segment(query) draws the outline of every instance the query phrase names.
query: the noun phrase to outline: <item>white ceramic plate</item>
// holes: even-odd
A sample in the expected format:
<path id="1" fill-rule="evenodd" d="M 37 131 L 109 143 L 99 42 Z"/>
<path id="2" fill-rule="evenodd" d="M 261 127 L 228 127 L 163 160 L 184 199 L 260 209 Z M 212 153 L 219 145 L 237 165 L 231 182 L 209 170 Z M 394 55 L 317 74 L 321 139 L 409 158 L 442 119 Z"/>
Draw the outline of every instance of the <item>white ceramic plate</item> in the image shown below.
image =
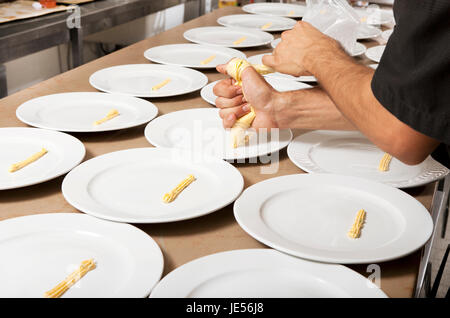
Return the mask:
<path id="1" fill-rule="evenodd" d="M 62 191 L 65 198 L 72 206 L 90 215 L 114 221 L 134 223 L 157 223 L 177 221 L 198 217 L 215 211 L 233 202 L 243 189 L 243 179 L 239 171 L 230 164 L 217 158 L 196 156 L 192 153 L 175 149 L 153 148 L 138 148 L 109 153 L 89 160 L 79 166 L 66 176 L 62 185 Z M 165 204 L 162 200 L 164 194 L 175 188 L 185 178 L 192 173 L 197 179 L 183 191 L 178 196 L 173 202 Z"/>
<path id="2" fill-rule="evenodd" d="M 188 43 L 184 44 L 178 44 L 164 45 L 151 48 L 144 52 L 144 56 L 148 59 L 153 62 L 169 65 L 174 65 L 202 69 L 214 68 L 220 64 L 224 64 L 236 57 L 243 59 L 247 58 L 245 54 L 235 49 L 224 47 L 203 45 L 197 44 Z M 201 62 L 212 56 L 216 56 L 209 63 L 202 65 Z"/>
<path id="3" fill-rule="evenodd" d="M 255 158 L 267 155 L 285 148 L 289 143 L 292 138 L 292 133 L 290 129 L 284 129 L 280 130 L 276 129 L 272 131 L 262 130 L 258 132 L 252 129 L 248 129 L 249 139 L 249 145 L 233 148 L 230 143 L 229 131 L 223 128 L 222 120 L 219 115 L 219 109 L 211 108 L 198 108 L 173 112 L 162 116 L 147 125 L 145 132 L 145 136 L 150 143 L 157 147 L 164 147 L 185 149 L 189 149 L 195 153 L 209 155 L 227 160 L 241 160 L 249 158 Z"/>
<path id="4" fill-rule="evenodd" d="M 273 248 L 298 257 L 324 262 L 345 264 L 354 263 L 377 263 L 402 257 L 418 249 L 425 244 L 431 235 L 433 228 L 431 216 L 424 206 L 414 198 L 400 190 L 383 184 L 359 178 L 328 174 L 296 174 L 268 179 L 246 189 L 234 204 L 234 212 L 237 222 L 246 232 L 259 241 Z M 352 239 L 347 236 L 359 209 L 363 209 L 367 212 L 360 238 Z"/>
<path id="5" fill-rule="evenodd" d="M 103 69 L 96 72 L 90 76 L 89 81 L 92 86 L 97 89 L 109 93 L 116 93 L 139 97 L 166 97 L 180 95 L 192 92 L 201 89 L 208 81 L 207 77 L 199 71 L 177 66 L 148 64 L 131 64 L 129 65 L 123 65 L 115 66 Z M 167 79 L 172 80 L 166 85 L 157 90 L 153 91 L 152 87 L 166 80 Z"/>
<path id="6" fill-rule="evenodd" d="M 376 25 L 392 23 L 394 22 L 394 17 L 392 11 L 392 10 L 375 9 L 368 7 L 370 8 L 364 9 L 355 9 L 355 11 L 359 16 L 362 23 L 366 23 L 370 25 Z"/>
<path id="7" fill-rule="evenodd" d="M 378 28 L 365 24 L 360 24 L 358 28 L 357 35 L 357 39 L 359 40 L 376 38 L 382 34 L 382 31 Z"/>
<path id="8" fill-rule="evenodd" d="M 295 138 L 288 147 L 288 155 L 292 162 L 303 170 L 312 173 L 330 173 L 360 177 L 384 183 L 394 187 L 403 188 L 418 186 L 429 183 L 444 177 L 450 171 L 429 156 L 423 163 L 413 166 L 405 164 L 393 157 L 388 171 L 382 172 L 378 170 L 379 163 L 384 154 L 384 152 L 373 144 L 362 134 L 358 132 L 330 131 L 318 130 L 301 135 Z"/>
<path id="9" fill-rule="evenodd" d="M 55 131 L 33 128 L 12 127 L 10 128 L 0 128 L 0 147 L 1 151 L 0 160 L 0 190 L 13 189 L 32 185 L 44 182 L 60 176 L 66 173 L 79 164 L 83 159 L 85 155 L 85 146 L 77 139 L 67 134 Z M 42 149 L 46 148 L 48 153 L 36 161 L 21 169 L 11 174 L 8 170 L 12 164 L 25 160 Z"/>
<path id="10" fill-rule="evenodd" d="M 366 52 L 366 48 L 362 43 L 356 42 L 353 51 L 350 55 L 354 57 L 357 56 L 359 56 L 365 53 Z M 279 38 L 277 39 L 272 41 L 271 44 L 272 48 L 276 48 L 277 45 L 281 42 L 281 38 Z"/>
<path id="11" fill-rule="evenodd" d="M 359 274 L 341 265 L 313 262 L 293 257 L 271 249 L 245 249 L 218 253 L 206 256 L 187 263 L 176 269 L 163 278 L 151 293 L 150 298 L 211 298 L 299 298 L 362 297 L 366 298 L 387 297 L 378 287 Z"/>
<path id="12" fill-rule="evenodd" d="M 393 32 L 393 29 L 388 30 L 384 31 L 383 31 L 381 35 L 382 38 L 386 41 L 388 41 Z"/>
<path id="13" fill-rule="evenodd" d="M 352 53 L 350 55 L 354 57 L 359 56 L 365 53 L 366 52 L 366 48 L 362 43 L 356 42 L 355 46 Z"/>
<path id="14" fill-rule="evenodd" d="M 243 6 L 242 8 L 245 12 L 255 14 L 262 15 L 277 16 L 295 18 L 299 18 L 303 17 L 303 16 L 306 11 L 306 6 L 299 4 L 275 3 L 256 3 L 252 4 L 248 4 Z"/>
<path id="15" fill-rule="evenodd" d="M 184 33 L 184 38 L 195 43 L 207 45 L 215 45 L 236 48 L 240 48 L 261 46 L 269 44 L 273 40 L 273 36 L 269 33 L 258 30 L 243 28 L 232 28 L 220 26 L 214 27 L 202 27 L 190 29 Z M 232 43 L 242 38 L 246 39 L 240 43 L 236 44 Z"/>
<path id="16" fill-rule="evenodd" d="M 238 27 L 255 29 L 268 32 L 276 32 L 288 30 L 293 28 L 297 21 L 289 18 L 273 16 L 252 15 L 246 14 L 238 14 L 236 15 L 232 15 L 224 16 L 220 17 L 217 21 L 218 24 L 228 27 Z"/>
<path id="17" fill-rule="evenodd" d="M 29 125 L 41 128 L 71 132 L 93 132 L 108 131 L 133 127 L 141 125 L 148 122 L 157 116 L 158 112 L 157 107 L 147 101 L 133 97 L 116 94 L 112 94 L 89 92 L 75 92 L 71 93 L 65 93 L 48 95 L 32 99 L 24 103 L 17 109 L 16 114 L 19 120 Z M 117 109 L 120 115 L 100 125 L 93 125 L 94 122 L 104 117 L 112 109 Z"/>
<path id="18" fill-rule="evenodd" d="M 375 62 L 379 63 L 384 52 L 386 45 L 378 45 L 380 46 L 375 46 L 368 49 L 367 50 L 365 53 L 366 57 Z"/>
<path id="19" fill-rule="evenodd" d="M 265 75 L 265 77 L 270 78 L 278 78 L 291 80 L 305 82 L 316 82 L 316 78 L 313 76 L 305 76 L 295 77 L 291 75 L 275 72 L 276 73 L 272 73 Z M 248 61 L 253 64 L 263 64 L 262 61 L 262 57 L 268 54 L 257 54 L 259 55 L 255 55 L 248 58 Z"/>
<path id="20" fill-rule="evenodd" d="M 14 218 L 0 222 L 0 253 L 2 257 L 0 261 L 0 297 L 43 297 L 44 293 L 54 287 L 80 266 L 81 261 L 93 258 L 96 262 L 96 268 L 88 273 L 61 296 L 65 298 L 75 298 L 146 297 L 160 278 L 163 271 L 163 256 L 158 246 L 152 238 L 140 230 L 130 225 L 104 221 L 87 215 L 76 213 L 51 213 Z"/>
<path id="21" fill-rule="evenodd" d="M 265 80 L 276 90 L 280 92 L 296 90 L 308 88 L 311 88 L 311 86 L 307 84 L 287 79 L 280 78 L 274 77 L 265 77 Z M 209 84 L 202 88 L 200 93 L 202 98 L 207 102 L 215 106 L 215 101 L 217 97 L 213 92 L 213 87 L 221 80 L 219 80 Z"/>

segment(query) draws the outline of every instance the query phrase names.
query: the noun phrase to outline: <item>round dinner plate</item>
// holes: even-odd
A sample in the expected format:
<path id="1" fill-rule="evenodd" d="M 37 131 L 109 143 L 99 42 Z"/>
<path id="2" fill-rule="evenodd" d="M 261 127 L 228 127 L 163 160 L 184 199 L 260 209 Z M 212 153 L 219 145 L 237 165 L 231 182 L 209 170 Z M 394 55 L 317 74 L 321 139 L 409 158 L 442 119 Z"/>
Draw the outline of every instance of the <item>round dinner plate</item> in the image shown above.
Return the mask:
<path id="1" fill-rule="evenodd" d="M 61 296 L 65 298 L 74 298 L 147 297 L 163 273 L 163 256 L 158 246 L 150 236 L 135 227 L 130 225 L 104 221 L 87 215 L 76 213 L 54 213 L 26 216 L 0 221 L 0 252 L 2 256 L 0 262 L 0 297 L 43 297 L 44 293 L 54 287 L 80 266 L 81 262 L 92 258 L 96 263 L 96 268 L 90 271 Z"/>
<path id="2" fill-rule="evenodd" d="M 367 50 L 365 53 L 366 57 L 375 62 L 379 63 L 384 52 L 386 45 L 378 45 L 380 46 L 375 46 L 368 49 Z"/>
<path id="3" fill-rule="evenodd" d="M 392 158 L 388 171 L 380 172 L 378 168 L 380 161 L 385 153 L 359 132 L 317 130 L 296 137 L 288 147 L 288 156 L 293 163 L 303 170 L 312 173 L 328 173 L 360 177 L 384 183 L 393 187 L 404 188 L 419 186 L 432 182 L 444 177 L 450 171 L 430 157 L 420 164 L 412 166 L 404 164 L 396 158 Z"/>
<path id="4" fill-rule="evenodd" d="M 178 66 L 149 64 L 130 64 L 128 65 L 120 65 L 107 68 L 98 71 L 91 75 L 89 79 L 90 84 L 97 89 L 109 93 L 116 93 L 139 97 L 166 97 L 180 95 L 192 92 L 200 89 L 208 83 L 208 78 L 202 73 L 198 71 Z M 162 83 L 167 80 L 171 80 L 167 84 L 156 90 L 151 89 L 155 86 Z"/>
<path id="5" fill-rule="evenodd" d="M 147 140 L 153 145 L 157 147 L 188 149 L 196 153 L 208 155 L 228 160 L 241 160 L 260 157 L 276 152 L 286 147 L 292 139 L 292 133 L 290 129 L 285 129 L 261 130 L 257 132 L 252 129 L 248 129 L 249 142 L 247 145 L 235 148 L 232 148 L 229 135 L 229 131 L 223 128 L 222 120 L 219 115 L 219 109 L 213 108 L 197 108 L 172 112 L 162 116 L 147 125 L 144 133 Z"/>
<path id="6" fill-rule="evenodd" d="M 86 161 L 68 174 L 62 183 L 62 192 L 66 200 L 74 207 L 88 214 L 113 221 L 135 223 L 155 223 L 170 222 L 194 218 L 213 212 L 233 202 L 243 189 L 243 178 L 237 169 L 227 162 L 214 157 L 202 157 L 190 152 L 175 149 L 155 148 L 137 148 L 109 153 Z M 162 199 L 164 195 L 172 190 L 192 173 L 196 179 L 170 203 L 164 203 Z"/>
<path id="7" fill-rule="evenodd" d="M 303 76 L 295 77 L 291 75 L 277 72 L 273 73 L 270 73 L 263 76 L 270 78 L 278 78 L 304 82 L 315 82 L 317 81 L 315 77 L 313 76 Z M 248 58 L 248 61 L 253 64 L 263 64 L 262 61 L 262 57 L 265 55 L 269 55 L 266 53 L 264 54 L 260 54 L 252 56 Z"/>
<path id="8" fill-rule="evenodd" d="M 254 14 L 263 15 L 276 16 L 294 18 L 299 18 L 303 17 L 303 16 L 306 11 L 306 6 L 301 4 L 274 3 L 255 3 L 249 4 L 243 6 L 242 8 L 245 12 Z"/>
<path id="9" fill-rule="evenodd" d="M 360 21 L 367 24 L 372 25 L 378 25 L 392 23 L 394 22 L 394 18 L 392 10 L 375 9 L 368 7 L 370 8 L 364 9 L 355 9 L 355 11 L 358 15 L 360 17 Z"/>
<path id="10" fill-rule="evenodd" d="M 383 262 L 402 257 L 413 252 L 425 244 L 430 237 L 433 229 L 433 223 L 430 215 L 426 208 L 414 198 L 400 190 L 383 184 L 359 178 L 328 174 L 295 174 L 265 180 L 247 188 L 234 204 L 235 219 L 246 232 L 259 241 L 273 248 L 295 256 L 316 261 L 345 264 L 356 263 L 361 264 Z M 366 215 L 360 237 L 356 239 L 349 238 L 347 234 L 354 222 L 359 209 L 365 209 Z"/>
<path id="11" fill-rule="evenodd" d="M 362 55 L 366 52 L 366 48 L 362 43 L 356 42 L 355 46 L 354 47 L 353 51 L 350 55 L 354 57 Z"/>
<path id="12" fill-rule="evenodd" d="M 65 93 L 48 95 L 32 99 L 24 103 L 17 109 L 16 114 L 21 121 L 29 125 L 41 128 L 70 132 L 95 132 L 116 130 L 138 126 L 148 122 L 157 116 L 158 110 L 155 105 L 147 101 L 133 97 L 117 94 L 111 94 L 91 92 L 74 92 L 72 93 Z M 111 109 L 116 109 L 120 115 L 100 125 L 94 125 L 94 122 L 105 117 Z"/>
<path id="13" fill-rule="evenodd" d="M 255 29 L 264 31 L 269 32 L 278 32 L 288 30 L 293 28 L 296 24 L 296 20 L 288 18 L 283 17 L 271 16 L 253 15 L 245 14 L 238 14 L 225 16 L 220 17 L 217 21 L 218 24 L 228 27 L 238 27 Z"/>
<path id="14" fill-rule="evenodd" d="M 388 41 L 393 32 L 393 29 L 388 30 L 384 31 L 383 31 L 381 35 L 382 38 L 386 41 Z"/>
<path id="15" fill-rule="evenodd" d="M 223 46 L 233 48 L 241 48 L 261 46 L 269 44 L 274 39 L 271 34 L 263 31 L 245 28 L 235 28 L 219 26 L 214 26 L 210 27 L 200 27 L 187 30 L 184 34 L 184 38 L 192 42 L 200 44 Z"/>
<path id="16" fill-rule="evenodd" d="M 382 32 L 379 28 L 365 24 L 359 24 L 357 32 L 357 39 L 360 40 L 376 38 L 382 34 Z"/>
<path id="17" fill-rule="evenodd" d="M 0 160 L 0 190 L 13 189 L 32 185 L 44 182 L 60 176 L 66 173 L 79 164 L 83 159 L 85 155 L 85 148 L 81 141 L 70 135 L 56 131 L 34 128 L 12 127 L 10 128 L 0 128 L 0 147 L 1 151 Z M 21 169 L 15 172 L 9 172 L 9 167 L 13 164 L 20 162 L 27 159 L 41 150 L 43 147 L 48 151 L 44 156 Z"/>
<path id="18" fill-rule="evenodd" d="M 383 298 L 387 297 L 378 287 L 358 273 L 342 265 L 318 263 L 296 258 L 271 249 L 244 249 L 223 252 L 205 256 L 182 265 L 163 278 L 153 290 L 150 296 L 152 298 L 241 298 L 333 298 L 351 297 L 362 298 Z"/>
<path id="19" fill-rule="evenodd" d="M 238 58 L 245 59 L 246 55 L 238 50 L 230 48 L 217 46 L 199 45 L 201 44 L 184 43 L 186 44 L 173 44 L 154 47 L 149 49 L 144 52 L 144 56 L 148 59 L 153 62 L 169 65 L 174 65 L 202 69 L 214 68 L 220 64 L 226 64 L 233 58 Z M 209 60 L 212 56 L 213 58 Z"/>
<path id="20" fill-rule="evenodd" d="M 311 88 L 311 86 L 307 84 L 287 79 L 280 78 L 274 77 L 265 77 L 265 80 L 276 90 L 280 92 L 298 90 L 300 89 Z M 215 101 L 217 97 L 213 92 L 213 87 L 221 80 L 219 80 L 209 84 L 202 88 L 200 93 L 202 98 L 207 102 L 215 106 Z"/>
<path id="21" fill-rule="evenodd" d="M 366 48 L 362 43 L 356 42 L 353 51 L 350 55 L 354 57 L 359 56 L 365 53 L 366 52 Z M 277 45 L 281 42 L 281 38 L 279 38 L 277 39 L 272 41 L 271 44 L 272 48 L 276 48 Z"/>

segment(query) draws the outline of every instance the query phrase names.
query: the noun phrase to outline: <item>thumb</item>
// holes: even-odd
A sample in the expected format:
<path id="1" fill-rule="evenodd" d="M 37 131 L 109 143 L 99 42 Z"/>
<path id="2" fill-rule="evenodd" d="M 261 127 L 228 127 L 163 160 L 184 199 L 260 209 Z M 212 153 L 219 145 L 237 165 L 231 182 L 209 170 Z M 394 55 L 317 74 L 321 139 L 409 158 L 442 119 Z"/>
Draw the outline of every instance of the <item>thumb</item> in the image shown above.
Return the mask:
<path id="1" fill-rule="evenodd" d="M 265 54 L 262 58 L 262 63 L 267 66 L 274 68 L 274 67 L 276 64 L 276 57 L 274 55 L 270 54 L 266 55 Z"/>
<path id="2" fill-rule="evenodd" d="M 273 90 L 272 86 L 252 67 L 247 67 L 242 73 L 242 85 L 244 96 L 248 103 L 255 107 L 262 106 L 269 102 L 268 97 L 269 99 Z"/>

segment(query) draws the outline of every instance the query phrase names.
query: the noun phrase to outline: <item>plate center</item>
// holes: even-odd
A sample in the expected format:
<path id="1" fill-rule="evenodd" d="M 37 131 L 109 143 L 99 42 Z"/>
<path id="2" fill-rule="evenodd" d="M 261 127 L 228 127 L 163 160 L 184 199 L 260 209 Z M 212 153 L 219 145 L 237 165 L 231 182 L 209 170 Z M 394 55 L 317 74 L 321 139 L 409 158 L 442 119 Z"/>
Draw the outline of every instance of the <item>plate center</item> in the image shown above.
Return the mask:
<path id="1" fill-rule="evenodd" d="M 320 190 L 313 186 L 308 188 L 303 187 L 276 194 L 268 198 L 260 208 L 261 217 L 266 226 L 277 235 L 294 244 L 313 249 L 337 252 L 341 251 L 364 251 L 382 248 L 394 241 L 404 232 L 405 222 L 399 211 L 389 203 L 367 193 L 349 188 L 348 189 L 322 185 Z M 357 213 L 360 209 L 364 209 L 366 213 L 366 220 L 361 233 L 361 237 L 357 239 L 348 238 L 347 234 L 353 223 Z"/>

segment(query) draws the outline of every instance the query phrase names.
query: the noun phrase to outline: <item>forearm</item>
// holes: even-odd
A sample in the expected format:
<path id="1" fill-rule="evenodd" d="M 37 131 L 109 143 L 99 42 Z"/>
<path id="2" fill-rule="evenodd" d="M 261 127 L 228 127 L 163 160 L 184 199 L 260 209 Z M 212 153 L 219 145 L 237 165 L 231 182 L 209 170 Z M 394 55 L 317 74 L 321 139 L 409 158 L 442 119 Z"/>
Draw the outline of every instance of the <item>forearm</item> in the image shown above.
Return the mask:
<path id="1" fill-rule="evenodd" d="M 280 128 L 286 128 L 309 129 L 314 130 L 318 129 L 335 130 L 354 130 L 355 128 L 341 113 L 323 89 L 317 87 L 314 88 L 288 92 L 276 93 L 273 102 L 274 116 L 277 123 Z"/>
<path id="2" fill-rule="evenodd" d="M 371 83 L 374 72 L 371 68 L 358 64 L 341 49 L 334 50 L 317 55 L 308 62 L 308 68 L 316 77 L 342 114 L 359 130 L 380 148 L 408 164 L 416 164 L 425 159 L 428 154 L 432 152 L 438 143 L 430 138 L 414 130 L 400 121 L 380 104 L 373 94 L 371 87 Z"/>

